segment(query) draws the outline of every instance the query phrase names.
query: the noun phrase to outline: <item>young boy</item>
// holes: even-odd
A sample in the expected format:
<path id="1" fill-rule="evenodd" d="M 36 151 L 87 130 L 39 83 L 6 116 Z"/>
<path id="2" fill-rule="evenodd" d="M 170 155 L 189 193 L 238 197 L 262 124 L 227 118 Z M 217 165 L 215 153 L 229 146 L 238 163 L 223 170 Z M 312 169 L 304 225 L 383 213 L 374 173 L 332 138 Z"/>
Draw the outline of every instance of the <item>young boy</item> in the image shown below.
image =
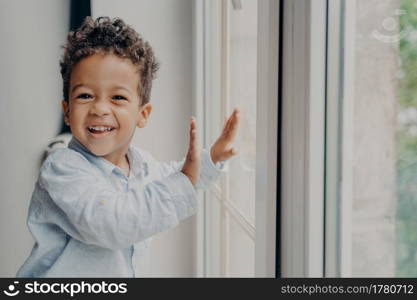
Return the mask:
<path id="1" fill-rule="evenodd" d="M 238 152 L 230 146 L 235 138 L 239 122 L 239 110 L 235 110 L 225 124 L 221 135 L 208 152 L 199 150 L 195 118 L 190 120 L 190 144 L 186 158 L 179 162 L 159 163 L 148 152 L 130 145 L 136 127 L 144 128 L 153 109 L 149 102 L 152 81 L 158 68 L 152 49 L 135 31 L 121 20 L 102 17 L 94 20 L 88 16 L 79 29 L 69 33 L 64 55 L 60 64 L 64 87 L 64 99 L 62 103 L 66 123 L 70 126 L 73 137 L 67 148 L 57 150 L 50 154 L 42 165 L 29 208 L 27 224 L 35 240 L 35 244 L 30 255 L 18 271 L 16 277 L 139 277 L 143 275 L 151 236 L 174 226 L 195 213 L 197 199 L 196 188 L 208 188 L 224 170 L 224 162 Z"/>

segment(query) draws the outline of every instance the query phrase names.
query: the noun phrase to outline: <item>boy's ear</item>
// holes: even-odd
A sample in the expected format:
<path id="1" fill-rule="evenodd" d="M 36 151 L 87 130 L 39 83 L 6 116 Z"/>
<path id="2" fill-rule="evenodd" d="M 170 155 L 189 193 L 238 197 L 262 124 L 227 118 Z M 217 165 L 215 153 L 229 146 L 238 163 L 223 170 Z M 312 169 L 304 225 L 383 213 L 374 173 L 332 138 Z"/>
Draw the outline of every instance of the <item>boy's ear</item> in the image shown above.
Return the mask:
<path id="1" fill-rule="evenodd" d="M 70 126 L 69 121 L 69 115 L 68 117 L 69 111 L 69 102 L 64 100 L 62 100 L 62 106 L 64 114 L 64 121 L 67 126 Z"/>
<path id="2" fill-rule="evenodd" d="M 142 107 L 139 113 L 140 115 L 137 125 L 140 128 L 146 127 L 147 121 L 151 113 L 153 108 L 151 104 L 149 103 L 148 103 Z"/>

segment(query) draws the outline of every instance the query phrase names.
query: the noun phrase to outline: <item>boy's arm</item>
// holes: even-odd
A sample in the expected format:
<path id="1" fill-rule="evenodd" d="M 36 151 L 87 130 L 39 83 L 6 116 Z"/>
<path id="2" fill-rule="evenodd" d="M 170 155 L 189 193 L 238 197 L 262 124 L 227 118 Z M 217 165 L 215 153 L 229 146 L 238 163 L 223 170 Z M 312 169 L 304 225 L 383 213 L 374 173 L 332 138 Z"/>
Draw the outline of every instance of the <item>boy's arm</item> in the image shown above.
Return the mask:
<path id="1" fill-rule="evenodd" d="M 71 236 L 85 243 L 111 249 L 122 249 L 162 231 L 175 226 L 182 220 L 194 214 L 196 206 L 196 192 L 188 177 L 180 172 L 174 173 L 165 178 L 151 182 L 142 188 L 131 188 L 126 192 L 117 192 L 103 182 L 98 181 L 91 172 L 91 168 L 82 156 L 74 155 L 68 155 L 68 151 L 61 151 L 59 162 L 46 161 L 41 170 L 38 185 L 45 197 L 39 202 L 43 207 L 38 211 L 42 212 L 47 221 L 55 223 Z M 51 204 L 52 212 L 47 208 Z M 57 211 L 61 213 L 53 213 Z"/>
<path id="2" fill-rule="evenodd" d="M 202 148 L 201 159 L 201 170 L 199 178 L 197 183 L 195 186 L 196 189 L 207 189 L 211 185 L 217 181 L 221 174 L 227 172 L 227 162 L 217 162 L 216 164 L 212 161 L 211 156 L 208 150 Z M 166 177 L 170 175 L 181 171 L 185 161 L 185 157 L 181 161 L 159 162 L 154 159 L 150 153 L 147 153 L 148 157 L 156 166 L 160 173 L 161 177 Z"/>

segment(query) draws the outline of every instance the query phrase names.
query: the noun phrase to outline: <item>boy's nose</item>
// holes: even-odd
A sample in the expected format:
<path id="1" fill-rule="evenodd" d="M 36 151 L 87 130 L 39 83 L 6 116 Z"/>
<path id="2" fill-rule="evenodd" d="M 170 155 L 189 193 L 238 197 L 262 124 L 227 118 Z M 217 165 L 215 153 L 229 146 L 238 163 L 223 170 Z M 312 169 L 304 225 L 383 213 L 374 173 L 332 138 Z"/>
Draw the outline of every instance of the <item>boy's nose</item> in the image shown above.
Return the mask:
<path id="1" fill-rule="evenodd" d="M 109 107 L 108 102 L 107 104 L 105 100 L 96 100 L 98 101 L 94 101 L 90 109 L 90 113 L 92 114 L 101 115 L 108 114 L 109 112 Z"/>

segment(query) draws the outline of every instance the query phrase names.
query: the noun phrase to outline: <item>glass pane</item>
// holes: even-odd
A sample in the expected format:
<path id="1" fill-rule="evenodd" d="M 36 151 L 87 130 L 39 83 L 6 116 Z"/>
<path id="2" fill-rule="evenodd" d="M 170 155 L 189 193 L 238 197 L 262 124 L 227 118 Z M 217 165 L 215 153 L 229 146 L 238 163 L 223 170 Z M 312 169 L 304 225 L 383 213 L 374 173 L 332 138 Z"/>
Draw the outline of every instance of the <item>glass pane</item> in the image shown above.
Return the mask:
<path id="1" fill-rule="evenodd" d="M 242 229 L 240 225 L 236 223 L 234 219 L 230 217 L 230 251 L 229 258 L 230 262 L 229 277 L 254 277 L 255 275 L 254 259 L 255 253 L 255 245 L 253 240 Z"/>
<path id="2" fill-rule="evenodd" d="M 416 1 L 402 0 L 400 3 L 400 10 L 397 11 L 400 21 L 399 33 L 400 37 L 399 46 L 399 65 L 395 75 L 399 82 L 398 93 L 398 105 L 396 117 L 396 146 L 397 150 L 396 163 L 396 194 L 397 198 L 396 219 L 396 262 L 395 275 L 401 277 L 417 277 L 417 233 L 416 229 L 417 219 L 417 144 L 417 79 L 416 75 L 417 59 L 417 21 L 415 17 L 417 13 Z"/>
<path id="3" fill-rule="evenodd" d="M 346 10 L 353 6 L 345 5 L 350 1 L 343 1 L 345 24 L 355 24 L 356 28 L 352 40 L 348 38 L 344 41 L 354 43 L 354 55 L 348 56 L 342 51 L 340 74 L 341 82 L 347 75 L 345 66 L 354 63 L 353 84 L 340 87 L 341 95 L 348 89 L 352 97 L 344 99 L 340 97 L 339 124 L 328 124 L 328 126 L 340 126 L 339 135 L 339 162 L 335 161 L 328 164 L 326 168 L 333 168 L 332 163 L 352 170 L 352 186 L 346 186 L 342 178 L 339 188 L 341 194 L 350 188 L 352 215 L 346 215 L 339 204 L 338 218 L 339 226 L 344 217 L 350 218 L 350 230 L 341 233 L 350 232 L 351 245 L 333 241 L 344 247 L 350 247 L 351 255 L 350 261 L 339 255 L 340 267 L 349 267 L 352 277 L 417 277 L 417 70 L 417 8 L 415 0 L 377 0 L 355 1 L 354 12 Z M 346 161 L 343 153 L 345 138 L 341 133 L 346 125 L 343 119 L 350 115 L 344 108 L 343 101 L 353 101 L 352 128 L 352 161 Z M 330 43 L 328 51 L 340 51 L 342 44 L 337 47 Z M 346 33 L 346 27 L 341 26 L 341 37 Z M 341 168 L 339 176 L 344 172 Z M 338 201 L 342 201 L 343 197 L 339 197 Z"/>
<path id="4" fill-rule="evenodd" d="M 255 261 L 253 251 L 255 242 L 247 243 L 251 240 L 239 223 L 231 225 L 231 216 L 228 207 L 236 208 L 246 225 L 255 227 L 255 173 L 256 151 L 256 123 L 257 39 L 257 0 L 207 0 L 210 24 L 206 30 L 207 35 L 211 39 L 207 51 L 208 59 L 207 68 L 213 72 L 205 79 L 208 87 L 216 87 L 208 90 L 215 96 L 206 104 L 207 110 L 212 110 L 207 121 L 210 131 L 216 132 L 215 120 L 211 117 L 224 114 L 230 115 L 234 108 L 239 107 L 241 111 L 240 126 L 234 145 L 240 152 L 228 161 L 228 171 L 219 183 L 220 202 L 215 203 L 210 199 L 206 207 L 211 211 L 206 216 L 206 268 L 208 276 L 236 277 L 247 276 L 254 277 L 255 273 L 252 267 Z"/>
<path id="5" fill-rule="evenodd" d="M 232 179 L 230 183 L 230 198 L 252 223 L 255 224 L 255 172 L 256 150 L 256 92 L 257 70 L 257 1 L 253 0 L 230 1 L 229 10 L 229 26 L 230 33 L 229 40 L 230 96 L 230 109 L 236 107 L 240 107 L 242 112 L 241 117 L 241 124 L 236 145 L 240 153 L 230 161 L 230 175 Z"/>
<path id="6" fill-rule="evenodd" d="M 209 241 L 206 246 L 207 255 L 206 256 L 207 277 L 223 277 L 221 264 L 222 262 L 222 250 L 224 246 L 222 244 L 222 231 L 221 227 L 222 223 L 222 209 L 219 201 L 215 199 L 215 196 L 211 194 L 209 197 L 210 205 L 206 205 L 207 211 L 207 215 L 210 220 L 210 226 L 207 226 L 206 233 L 207 241 Z"/>

